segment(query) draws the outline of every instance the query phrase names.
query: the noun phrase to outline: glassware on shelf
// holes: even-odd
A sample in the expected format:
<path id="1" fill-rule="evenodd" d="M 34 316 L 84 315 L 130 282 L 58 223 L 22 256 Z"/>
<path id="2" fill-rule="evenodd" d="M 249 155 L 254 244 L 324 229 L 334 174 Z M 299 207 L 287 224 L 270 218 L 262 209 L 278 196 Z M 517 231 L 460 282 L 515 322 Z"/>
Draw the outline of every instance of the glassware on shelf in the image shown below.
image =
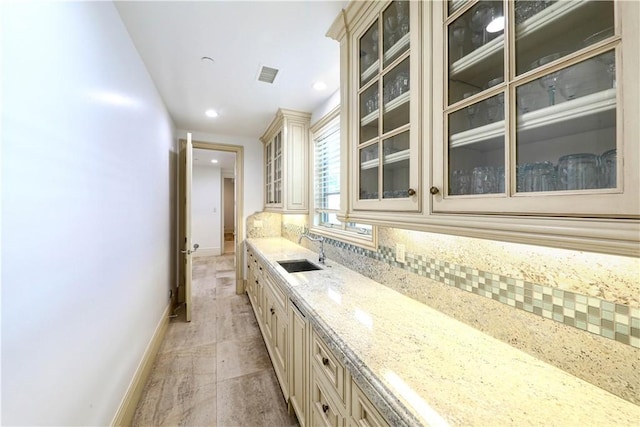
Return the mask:
<path id="1" fill-rule="evenodd" d="M 385 43 L 387 50 L 391 47 L 396 43 L 397 39 L 396 34 L 398 29 L 398 25 L 397 16 L 391 14 L 387 14 L 384 19 L 385 31 Z"/>
<path id="2" fill-rule="evenodd" d="M 612 149 L 605 152 L 600 156 L 601 172 L 601 177 L 600 188 L 616 188 L 617 184 L 617 154 L 616 149 Z"/>
<path id="3" fill-rule="evenodd" d="M 522 180 L 522 184 L 518 191 L 527 192 L 554 191 L 556 190 L 556 169 L 552 162 L 546 161 L 541 162 L 527 163 L 521 166 L 518 170 L 518 174 L 523 174 L 523 178 L 517 177 Z"/>
<path id="4" fill-rule="evenodd" d="M 539 13 L 548 7 L 556 1 L 543 0 L 541 1 L 521 0 L 515 2 L 515 22 L 517 25 L 522 23 L 533 16 Z"/>
<path id="5" fill-rule="evenodd" d="M 558 75 L 556 84 L 560 93 L 566 100 L 570 100 L 601 91 L 612 86 L 612 82 L 605 79 L 606 71 L 600 62 L 595 59 L 589 59 L 557 72 Z"/>
<path id="6" fill-rule="evenodd" d="M 490 12 L 490 6 L 482 2 L 477 5 L 473 11 L 470 23 L 470 27 L 474 34 L 471 38 L 475 48 L 479 47 L 487 41 L 486 27 L 489 22 L 491 11 Z"/>
<path id="7" fill-rule="evenodd" d="M 407 71 L 400 71 L 396 77 L 395 82 L 397 96 L 399 96 L 409 90 L 409 72 Z"/>
<path id="8" fill-rule="evenodd" d="M 504 93 L 501 93 L 496 96 L 491 97 L 486 100 L 487 108 L 487 118 L 491 123 L 500 121 L 504 119 Z"/>
<path id="9" fill-rule="evenodd" d="M 471 176 L 468 170 L 453 170 L 451 173 L 449 189 L 449 195 L 463 195 L 470 194 L 471 186 Z"/>
<path id="10" fill-rule="evenodd" d="M 473 128 L 474 126 L 474 122 L 479 110 L 479 103 L 475 103 L 467 107 L 466 110 L 469 122 L 469 129 Z M 465 99 L 474 95 L 478 93 L 478 89 L 473 91 L 467 92 L 463 94 L 463 99 Z"/>
<path id="11" fill-rule="evenodd" d="M 516 103 L 518 107 L 518 112 L 522 114 L 537 110 L 544 107 L 546 99 L 545 93 L 535 81 L 521 86 L 516 89 Z"/>
<path id="12" fill-rule="evenodd" d="M 469 36 L 469 29 L 464 18 L 460 18 L 455 21 L 452 27 L 451 32 L 451 37 L 454 42 L 458 48 L 457 55 L 455 59 L 459 59 L 464 57 L 465 51 L 465 45 L 467 41 L 467 37 Z"/>
<path id="13" fill-rule="evenodd" d="M 497 193 L 498 189 L 496 167 L 478 166 L 474 168 L 473 167 L 471 183 L 471 193 L 476 194 L 484 194 Z"/>
<path id="14" fill-rule="evenodd" d="M 561 190 L 575 190 L 594 189 L 599 188 L 599 156 L 589 153 L 579 153 L 562 156 L 558 162 L 558 188 Z"/>
<path id="15" fill-rule="evenodd" d="M 399 37 L 400 38 L 407 34 L 409 31 L 409 16 L 408 9 L 409 5 L 408 1 L 396 1 L 395 3 L 396 7 Z"/>
<path id="16" fill-rule="evenodd" d="M 539 80 L 540 84 L 543 88 L 547 90 L 548 98 L 548 105 L 555 105 L 555 97 L 558 80 L 559 76 L 559 72 L 553 72 L 544 76 Z M 534 69 L 552 62 L 566 55 L 568 52 L 557 52 L 540 58 L 532 63 L 530 68 Z"/>

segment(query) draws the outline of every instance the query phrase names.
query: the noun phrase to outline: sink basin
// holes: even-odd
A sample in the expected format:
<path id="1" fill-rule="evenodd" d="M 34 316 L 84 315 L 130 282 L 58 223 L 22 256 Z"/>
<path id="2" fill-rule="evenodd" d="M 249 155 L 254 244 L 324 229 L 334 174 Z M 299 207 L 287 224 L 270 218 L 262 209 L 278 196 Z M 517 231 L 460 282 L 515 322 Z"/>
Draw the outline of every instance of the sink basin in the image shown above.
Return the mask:
<path id="1" fill-rule="evenodd" d="M 277 261 L 286 271 L 290 273 L 310 271 L 316 270 L 320 270 L 322 268 L 311 262 L 305 259 L 300 259 L 298 260 L 293 260 Z"/>

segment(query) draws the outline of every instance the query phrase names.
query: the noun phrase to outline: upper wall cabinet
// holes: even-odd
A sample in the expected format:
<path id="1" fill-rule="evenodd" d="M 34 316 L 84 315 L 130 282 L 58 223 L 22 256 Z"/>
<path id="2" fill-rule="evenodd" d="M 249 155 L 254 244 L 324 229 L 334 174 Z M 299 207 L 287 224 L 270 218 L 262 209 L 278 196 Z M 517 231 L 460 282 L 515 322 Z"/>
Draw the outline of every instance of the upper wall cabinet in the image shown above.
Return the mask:
<path id="1" fill-rule="evenodd" d="M 349 177 L 350 203 L 340 220 L 435 232 L 637 256 L 640 252 L 640 87 L 637 76 L 640 68 L 640 2 L 592 0 L 550 1 L 508 0 L 454 1 L 366 2 L 352 1 L 330 28 L 328 35 L 341 42 L 341 63 L 343 139 L 348 141 L 350 156 L 345 175 Z"/>
<path id="2" fill-rule="evenodd" d="M 286 213 L 308 213 L 308 150 L 310 114 L 291 110 L 279 109 L 274 119 L 260 139 L 264 145 L 265 197 L 265 210 Z"/>
<path id="3" fill-rule="evenodd" d="M 636 2 L 592 1 L 491 1 L 468 2 L 434 2 L 433 33 L 435 60 L 433 164 L 433 212 L 505 213 L 561 216 L 633 218 L 639 214 L 638 116 L 638 15 Z"/>
<path id="4" fill-rule="evenodd" d="M 358 17 L 353 21 L 353 28 L 344 45 L 349 62 L 342 62 L 343 76 L 349 82 L 341 86 L 349 88 L 343 103 L 349 107 L 349 117 L 353 118 L 349 125 L 349 144 L 351 163 L 349 168 L 350 206 L 355 211 L 379 210 L 390 211 L 420 211 L 422 186 L 419 181 L 421 176 L 419 115 L 421 99 L 420 71 L 422 62 L 420 52 L 422 27 L 421 20 L 421 2 L 397 1 L 382 1 L 378 2 L 364 2 Z"/>

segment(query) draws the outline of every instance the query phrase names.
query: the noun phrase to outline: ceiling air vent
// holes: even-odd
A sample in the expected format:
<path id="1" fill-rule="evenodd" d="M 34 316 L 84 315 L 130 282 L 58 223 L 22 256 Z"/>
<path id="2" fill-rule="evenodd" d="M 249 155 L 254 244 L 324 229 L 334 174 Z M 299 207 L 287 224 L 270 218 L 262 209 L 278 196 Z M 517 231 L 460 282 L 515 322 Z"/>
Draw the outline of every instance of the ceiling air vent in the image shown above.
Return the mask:
<path id="1" fill-rule="evenodd" d="M 258 77 L 258 81 L 259 81 L 272 84 L 274 81 L 279 70 L 277 69 L 265 66 L 262 66 Z"/>

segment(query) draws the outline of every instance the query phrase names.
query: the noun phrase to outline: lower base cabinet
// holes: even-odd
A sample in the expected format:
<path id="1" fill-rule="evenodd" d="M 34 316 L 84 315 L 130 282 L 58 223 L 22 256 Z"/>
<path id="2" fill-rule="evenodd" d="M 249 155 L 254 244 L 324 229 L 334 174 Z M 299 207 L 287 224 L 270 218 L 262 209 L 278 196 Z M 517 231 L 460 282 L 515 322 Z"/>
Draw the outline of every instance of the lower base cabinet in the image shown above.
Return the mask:
<path id="1" fill-rule="evenodd" d="M 388 424 L 353 380 L 351 382 L 351 410 L 350 425 L 352 426 L 365 427 L 386 427 Z"/>
<path id="2" fill-rule="evenodd" d="M 308 343 L 309 329 L 309 325 L 306 318 L 293 302 L 289 303 L 289 332 L 290 336 L 289 343 L 289 391 L 290 395 L 289 399 L 290 407 L 295 413 L 301 427 L 306 427 L 308 424 L 307 420 L 309 401 L 309 348 Z"/>
<path id="3" fill-rule="evenodd" d="M 321 379 L 321 375 L 318 375 L 317 368 L 313 365 L 311 375 L 311 426 L 334 427 L 345 427 L 347 419 L 345 415 L 345 410 L 344 405 L 335 401 L 335 395 L 331 397 L 330 387 L 325 384 Z"/>
<path id="4" fill-rule="evenodd" d="M 247 273 L 247 292 L 284 396 L 289 405 L 289 410 L 294 412 L 301 427 L 385 427 L 389 425 L 358 386 L 352 379 L 350 373 L 334 354 L 312 326 L 312 322 L 285 293 L 286 283 L 280 283 L 268 272 L 256 253 L 247 249 L 248 268 Z"/>

